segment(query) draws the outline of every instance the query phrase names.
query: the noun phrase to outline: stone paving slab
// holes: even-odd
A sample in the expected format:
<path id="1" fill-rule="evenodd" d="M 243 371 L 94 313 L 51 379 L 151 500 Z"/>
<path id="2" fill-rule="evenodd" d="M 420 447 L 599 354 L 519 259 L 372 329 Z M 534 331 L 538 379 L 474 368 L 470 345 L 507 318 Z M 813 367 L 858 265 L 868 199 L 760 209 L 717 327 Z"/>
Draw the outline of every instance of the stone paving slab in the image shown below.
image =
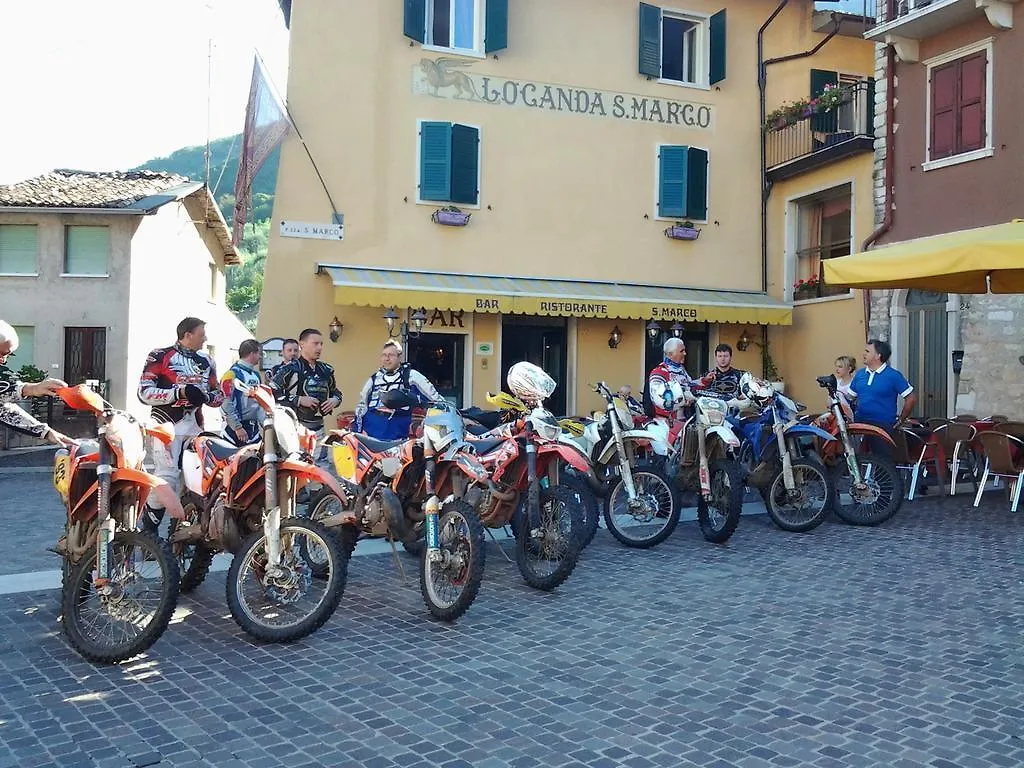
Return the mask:
<path id="1" fill-rule="evenodd" d="M 148 654 L 117 667 L 95 667 L 78 658 L 59 635 L 56 591 L 0 596 L 0 768 L 67 767 L 330 766 L 478 768 L 666 766 L 959 767 L 1024 766 L 1024 667 L 1020 544 L 1024 515 L 1010 515 L 996 495 L 974 512 L 948 501 L 925 500 L 908 506 L 891 523 L 876 529 L 857 529 L 830 522 L 808 535 L 786 534 L 762 517 L 746 518 L 727 546 L 703 543 L 694 525 L 682 524 L 671 539 L 651 551 L 627 550 L 601 531 L 568 582 L 552 594 L 533 591 L 491 545 L 484 585 L 471 611 L 453 627 L 429 621 L 414 580 L 402 584 L 388 555 L 355 558 L 345 596 L 335 617 L 316 635 L 291 646 L 256 645 L 238 630 L 225 609 L 223 574 L 214 574 L 194 595 L 182 597 L 173 625 Z"/>

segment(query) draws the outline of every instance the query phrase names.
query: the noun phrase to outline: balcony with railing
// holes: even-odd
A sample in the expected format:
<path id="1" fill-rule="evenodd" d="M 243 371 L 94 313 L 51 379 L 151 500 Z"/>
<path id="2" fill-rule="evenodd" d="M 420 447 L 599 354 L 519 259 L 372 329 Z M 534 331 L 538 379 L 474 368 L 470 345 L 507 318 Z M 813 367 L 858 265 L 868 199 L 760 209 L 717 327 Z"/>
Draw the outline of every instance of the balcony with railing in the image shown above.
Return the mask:
<path id="1" fill-rule="evenodd" d="M 829 89 L 817 98 L 788 105 L 777 110 L 769 115 L 765 126 L 765 157 L 768 178 L 773 181 L 790 178 L 855 154 L 874 151 L 874 86 L 872 81 L 861 81 L 851 85 Z"/>
<path id="2" fill-rule="evenodd" d="M 1013 21 L 1013 7 L 1019 0 L 878 0 L 876 13 L 877 25 L 864 34 L 866 38 L 880 42 L 893 37 L 909 40 L 921 40 L 985 16 L 993 27 L 1000 29 L 1011 28 Z"/>

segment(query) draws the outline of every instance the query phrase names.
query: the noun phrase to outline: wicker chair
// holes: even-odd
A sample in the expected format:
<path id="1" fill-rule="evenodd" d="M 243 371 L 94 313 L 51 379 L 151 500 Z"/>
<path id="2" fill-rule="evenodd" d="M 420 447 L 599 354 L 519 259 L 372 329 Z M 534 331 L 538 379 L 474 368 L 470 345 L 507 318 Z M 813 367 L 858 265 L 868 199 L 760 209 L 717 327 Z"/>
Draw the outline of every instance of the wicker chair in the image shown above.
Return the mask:
<path id="1" fill-rule="evenodd" d="M 950 471 L 949 496 L 955 495 L 957 481 L 960 477 L 960 465 L 962 461 L 968 466 L 970 481 L 973 485 L 976 493 L 978 485 L 976 459 L 971 446 L 978 434 L 976 427 L 970 423 L 954 421 L 939 425 L 932 430 L 933 439 L 940 445 L 944 459 L 950 464 Z"/>
<path id="2" fill-rule="evenodd" d="M 992 415 L 989 420 L 995 423 L 1006 422 L 1010 420 L 1007 416 L 999 414 L 1000 415 Z"/>
<path id="3" fill-rule="evenodd" d="M 915 497 L 919 479 L 927 473 L 929 465 L 933 465 L 940 489 L 945 468 L 945 457 L 940 443 L 932 438 L 929 431 L 918 428 L 901 427 L 895 430 L 893 436 L 896 443 L 893 456 L 897 469 L 906 472 L 910 475 L 907 500 L 912 501 Z"/>
<path id="4" fill-rule="evenodd" d="M 955 421 L 962 422 L 974 422 L 979 421 L 979 417 L 975 415 L 971 414 L 960 414 L 956 416 Z"/>
<path id="5" fill-rule="evenodd" d="M 1010 496 L 1011 512 L 1017 512 L 1024 483 L 1024 440 L 1004 432 L 993 430 L 977 435 L 984 449 L 986 460 L 973 506 L 978 507 L 989 477 L 992 476 L 1009 479 L 1007 490 Z"/>

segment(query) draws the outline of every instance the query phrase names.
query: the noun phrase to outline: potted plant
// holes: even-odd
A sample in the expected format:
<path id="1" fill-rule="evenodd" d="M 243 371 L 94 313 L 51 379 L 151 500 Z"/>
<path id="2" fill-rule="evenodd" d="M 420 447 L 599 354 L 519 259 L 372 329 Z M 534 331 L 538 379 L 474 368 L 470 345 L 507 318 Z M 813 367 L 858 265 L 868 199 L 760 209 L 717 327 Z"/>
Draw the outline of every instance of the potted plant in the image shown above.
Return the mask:
<path id="1" fill-rule="evenodd" d="M 819 289 L 821 282 L 817 275 L 813 275 L 807 279 L 800 279 L 793 284 L 793 292 L 794 300 L 801 300 L 813 298 L 817 298 L 819 294 Z"/>
<path id="2" fill-rule="evenodd" d="M 763 344 L 755 342 L 761 351 L 761 357 L 764 379 L 768 381 L 778 393 L 784 393 L 785 389 L 783 378 L 778 370 L 770 353 L 768 339 Z"/>
<path id="3" fill-rule="evenodd" d="M 700 231 L 692 221 L 687 220 L 683 222 L 677 222 L 664 230 L 665 236 L 671 239 L 684 240 L 695 240 L 699 237 Z"/>
<path id="4" fill-rule="evenodd" d="M 470 220 L 471 214 L 461 211 L 457 206 L 446 206 L 436 210 L 431 217 L 434 223 L 447 226 L 466 226 Z"/>
<path id="5" fill-rule="evenodd" d="M 826 113 L 837 109 L 847 98 L 846 90 L 838 84 L 827 84 L 824 88 L 822 94 L 815 98 L 797 100 L 785 103 L 767 115 L 763 127 L 765 132 L 771 132 L 781 130 L 802 120 L 818 114 Z"/>

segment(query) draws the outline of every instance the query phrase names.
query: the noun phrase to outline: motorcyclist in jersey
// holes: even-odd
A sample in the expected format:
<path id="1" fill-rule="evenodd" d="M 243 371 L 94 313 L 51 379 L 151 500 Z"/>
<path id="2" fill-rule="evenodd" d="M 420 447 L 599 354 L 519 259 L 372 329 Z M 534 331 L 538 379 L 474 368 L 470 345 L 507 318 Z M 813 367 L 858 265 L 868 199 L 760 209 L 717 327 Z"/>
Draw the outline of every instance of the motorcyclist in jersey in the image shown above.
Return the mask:
<path id="1" fill-rule="evenodd" d="M 152 449 L 156 475 L 170 484 L 176 495 L 180 492 L 180 456 L 185 441 L 201 432 L 201 408 L 205 405 L 218 408 L 224 400 L 219 384 L 214 362 L 202 349 L 206 343 L 205 322 L 195 317 L 186 317 L 177 326 L 177 342 L 171 346 L 153 350 L 147 358 L 138 388 L 138 399 L 151 407 L 154 420 L 173 423 L 175 438 L 169 447 L 155 440 Z M 165 512 L 162 502 L 150 496 L 140 522 L 143 530 L 156 534 Z"/>
<path id="2" fill-rule="evenodd" d="M 402 361 L 403 350 L 400 342 L 390 339 L 384 345 L 380 357 L 381 367 L 371 375 L 362 388 L 356 414 L 364 433 L 381 440 L 403 439 L 409 436 L 412 419 L 412 410 L 408 407 L 396 410 L 386 408 L 382 402 L 385 392 L 400 389 L 418 397 L 421 402 L 442 402 L 443 398 L 430 381 L 421 373 Z"/>
<path id="3" fill-rule="evenodd" d="M 674 418 L 677 409 L 694 402 L 690 387 L 699 386 L 699 382 L 691 378 L 684 365 L 686 354 L 685 341 L 672 336 L 663 345 L 664 360 L 651 371 L 648 377 L 648 391 L 657 417 Z M 673 389 L 683 392 L 680 400 L 673 393 Z M 677 388 L 670 387 L 673 383 L 678 384 Z"/>
<path id="4" fill-rule="evenodd" d="M 247 390 L 262 385 L 261 374 L 257 368 L 261 355 L 260 343 L 253 339 L 247 339 L 239 344 L 239 358 L 228 370 L 221 379 L 221 387 L 224 398 L 221 408 L 224 418 L 224 438 L 240 446 L 244 445 L 254 440 L 260 431 L 262 411 L 257 401 L 248 396 Z M 243 385 L 243 389 L 236 388 L 236 381 Z"/>
<path id="5" fill-rule="evenodd" d="M 716 366 L 701 378 L 700 383 L 704 388 L 701 394 L 727 401 L 741 397 L 739 384 L 744 371 L 733 367 L 731 363 L 733 351 L 729 344 L 721 343 L 715 349 L 715 356 Z"/>
<path id="6" fill-rule="evenodd" d="M 0 424 L 7 426 L 20 433 L 43 439 L 60 446 L 72 446 L 75 441 L 36 419 L 14 402 L 29 397 L 42 397 L 55 395 L 57 390 L 68 385 L 60 379 L 49 378 L 37 383 L 22 382 L 12 369 L 8 367 L 9 358 L 15 354 L 20 342 L 17 332 L 11 325 L 0 319 Z"/>

